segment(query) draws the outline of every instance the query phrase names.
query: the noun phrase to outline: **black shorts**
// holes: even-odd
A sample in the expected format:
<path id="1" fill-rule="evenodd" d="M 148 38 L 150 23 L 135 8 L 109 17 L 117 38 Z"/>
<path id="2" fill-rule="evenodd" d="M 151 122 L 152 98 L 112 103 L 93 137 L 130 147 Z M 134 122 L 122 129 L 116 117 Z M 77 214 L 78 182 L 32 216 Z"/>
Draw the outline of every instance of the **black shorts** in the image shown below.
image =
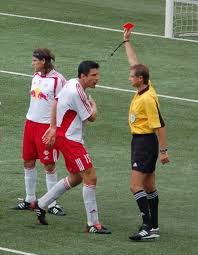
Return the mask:
<path id="1" fill-rule="evenodd" d="M 151 134 L 137 134 L 133 135 L 131 145 L 131 160 L 132 170 L 136 170 L 145 173 L 151 173 L 155 171 L 156 164 L 158 156 L 159 150 L 158 139 L 155 133 Z"/>

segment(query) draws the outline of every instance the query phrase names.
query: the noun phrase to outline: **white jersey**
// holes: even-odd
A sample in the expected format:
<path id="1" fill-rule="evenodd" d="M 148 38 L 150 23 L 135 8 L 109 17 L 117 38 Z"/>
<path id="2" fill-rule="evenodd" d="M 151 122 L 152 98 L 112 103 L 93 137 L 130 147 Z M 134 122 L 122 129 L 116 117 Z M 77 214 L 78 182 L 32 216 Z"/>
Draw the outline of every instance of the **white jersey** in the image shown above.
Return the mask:
<path id="1" fill-rule="evenodd" d="M 86 94 L 78 79 L 70 79 L 66 84 L 56 98 L 57 100 L 57 125 L 58 129 L 57 132 L 57 136 L 63 136 L 70 140 L 76 141 L 77 142 L 84 143 L 83 139 L 84 133 L 84 124 L 86 120 L 90 117 L 93 111 Z"/>
<path id="2" fill-rule="evenodd" d="M 61 74 L 54 70 L 51 70 L 48 74 L 44 75 L 42 75 L 38 72 L 34 74 L 34 76 L 32 80 L 31 91 L 31 97 L 29 109 L 26 116 L 27 119 L 35 122 L 50 124 L 51 109 L 54 99 L 63 87 L 65 85 L 66 81 L 64 77 Z"/>

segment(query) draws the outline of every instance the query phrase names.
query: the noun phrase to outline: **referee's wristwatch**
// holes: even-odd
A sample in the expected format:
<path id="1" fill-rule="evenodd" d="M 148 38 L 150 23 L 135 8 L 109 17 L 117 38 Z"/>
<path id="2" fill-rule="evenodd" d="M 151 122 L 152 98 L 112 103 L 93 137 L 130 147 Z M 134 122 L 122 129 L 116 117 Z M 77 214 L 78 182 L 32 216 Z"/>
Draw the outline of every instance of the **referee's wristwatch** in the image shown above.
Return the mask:
<path id="1" fill-rule="evenodd" d="M 167 148 L 162 148 L 164 149 L 160 149 L 160 153 L 162 154 L 166 154 L 168 150 Z"/>

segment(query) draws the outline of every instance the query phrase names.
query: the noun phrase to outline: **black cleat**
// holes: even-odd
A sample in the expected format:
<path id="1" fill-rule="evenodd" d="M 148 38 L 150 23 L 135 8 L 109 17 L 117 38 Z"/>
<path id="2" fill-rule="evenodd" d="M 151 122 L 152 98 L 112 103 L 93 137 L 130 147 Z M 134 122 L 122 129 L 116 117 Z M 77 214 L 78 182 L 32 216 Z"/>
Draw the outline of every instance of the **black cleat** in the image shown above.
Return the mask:
<path id="1" fill-rule="evenodd" d="M 136 241 L 144 240 L 153 239 L 157 237 L 155 235 L 151 233 L 151 229 L 148 225 L 144 224 L 143 224 L 141 228 L 140 228 L 138 232 L 129 237 L 129 239 Z"/>
<path id="2" fill-rule="evenodd" d="M 66 215 L 62 207 L 60 207 L 57 203 L 56 205 L 50 208 L 48 208 L 48 213 L 59 216 L 65 216 Z"/>
<path id="3" fill-rule="evenodd" d="M 160 233 L 159 228 L 151 228 L 150 233 L 153 237 L 154 238 L 159 238 L 160 237 Z"/>
<path id="4" fill-rule="evenodd" d="M 94 224 L 96 225 L 88 226 L 87 224 L 86 228 L 86 232 L 88 233 L 103 234 L 111 234 L 111 231 L 104 227 L 103 225 L 99 224 Z"/>
<path id="5" fill-rule="evenodd" d="M 18 198 L 19 202 L 17 205 L 12 208 L 12 209 L 17 210 L 31 210 L 30 203 L 25 201 L 25 199 Z"/>
<path id="6" fill-rule="evenodd" d="M 39 223 L 43 225 L 48 225 L 48 223 L 45 216 L 46 215 L 46 211 L 38 206 L 38 202 L 37 200 L 34 204 L 32 203 L 31 202 L 31 206 L 34 210 L 36 212 Z"/>

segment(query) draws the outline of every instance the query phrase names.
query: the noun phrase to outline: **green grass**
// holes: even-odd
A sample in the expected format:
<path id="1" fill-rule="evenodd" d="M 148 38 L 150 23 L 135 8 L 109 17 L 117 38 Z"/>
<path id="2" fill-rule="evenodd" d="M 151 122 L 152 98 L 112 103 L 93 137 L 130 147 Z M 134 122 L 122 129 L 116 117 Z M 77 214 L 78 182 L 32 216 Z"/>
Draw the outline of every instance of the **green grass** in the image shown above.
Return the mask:
<path id="1" fill-rule="evenodd" d="M 167 124 L 169 151 L 171 162 L 168 166 L 163 166 L 159 163 L 156 172 L 160 197 L 160 222 L 161 238 L 153 242 L 136 243 L 128 241 L 128 237 L 137 227 L 141 223 L 135 201 L 129 190 L 130 168 L 130 143 L 131 137 L 127 121 L 128 109 L 133 93 L 97 88 L 88 92 L 95 98 L 98 106 L 98 118 L 96 122 L 87 124 L 86 145 L 95 165 L 98 177 L 97 198 L 101 222 L 108 226 L 114 233 L 110 236 L 99 236 L 83 234 L 83 230 L 86 223 L 86 217 L 82 199 L 81 187 L 75 188 L 60 198 L 60 202 L 64 207 L 67 213 L 65 217 L 48 216 L 49 226 L 41 226 L 37 224 L 36 217 L 33 212 L 17 212 L 10 209 L 16 202 L 18 197 L 24 197 L 24 181 L 21 154 L 21 143 L 23 132 L 23 125 L 29 102 L 29 93 L 31 78 L 0 73 L 0 100 L 2 104 L 0 108 L 0 126 L 3 130 L 3 141 L 0 145 L 0 170 L 1 176 L 0 195 L 0 229 L 1 233 L 0 246 L 8 248 L 40 255 L 64 254 L 101 254 L 118 255 L 122 254 L 175 255 L 197 254 L 197 236 L 198 230 L 196 217 L 198 209 L 197 200 L 197 146 L 198 142 L 197 129 L 197 121 L 198 104 L 170 99 L 160 98 L 161 110 Z M 127 89 L 131 88 L 128 78 L 128 64 L 123 47 L 110 59 L 109 55 L 122 39 L 122 34 L 114 32 L 53 23 L 2 16 L 0 14 L 0 53 L 1 57 L 0 70 L 32 74 L 31 61 L 31 55 L 33 50 L 38 47 L 48 47 L 55 52 L 57 69 L 68 78 L 76 76 L 77 64 L 84 59 L 91 59 L 99 61 L 101 68 L 101 85 Z M 82 1 L 76 0 L 72 1 L 58 0 L 54 2 L 49 1 L 1 0 L 0 5 L 1 12 L 13 13 L 21 15 L 40 17 L 105 27 L 120 29 L 124 22 L 132 20 L 136 25 L 136 32 L 163 34 L 164 20 L 164 1 L 147 0 L 132 1 L 128 0 L 100 1 L 92 0 Z M 149 66 L 153 82 L 159 94 L 186 98 L 197 99 L 197 43 L 192 43 L 137 35 L 133 35 L 134 44 L 140 60 Z M 38 179 L 37 192 L 39 197 L 46 191 L 44 170 L 38 161 Z M 66 172 L 62 157 L 58 163 L 59 178 L 65 176 Z M 0 250 L 1 255 L 10 253 Z"/>

